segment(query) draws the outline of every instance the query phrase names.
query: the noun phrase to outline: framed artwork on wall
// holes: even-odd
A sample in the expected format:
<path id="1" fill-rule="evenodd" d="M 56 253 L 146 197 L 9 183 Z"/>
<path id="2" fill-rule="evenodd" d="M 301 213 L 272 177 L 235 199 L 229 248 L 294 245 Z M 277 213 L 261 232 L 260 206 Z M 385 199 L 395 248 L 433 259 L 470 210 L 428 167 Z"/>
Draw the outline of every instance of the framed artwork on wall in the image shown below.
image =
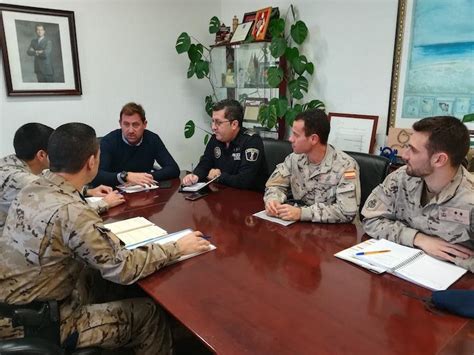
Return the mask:
<path id="1" fill-rule="evenodd" d="M 430 116 L 447 115 L 454 116 L 464 121 L 470 130 L 474 130 L 474 121 L 469 122 L 465 116 L 474 112 L 474 23 L 472 19 L 473 1 L 454 0 L 450 1 L 438 0 L 399 0 L 398 14 L 391 89 L 388 127 L 408 128 L 419 119 Z"/>
<path id="2" fill-rule="evenodd" d="M 328 143 L 341 150 L 365 153 L 372 153 L 375 145 L 375 136 L 377 128 L 378 116 L 343 113 L 335 113 L 329 112 L 328 116 L 331 126 Z"/>
<path id="3" fill-rule="evenodd" d="M 2 49 L 4 70 L 8 96 L 53 95 L 82 95 L 74 16 L 75 12 L 4 4 L 0 4 L 0 45 Z"/>

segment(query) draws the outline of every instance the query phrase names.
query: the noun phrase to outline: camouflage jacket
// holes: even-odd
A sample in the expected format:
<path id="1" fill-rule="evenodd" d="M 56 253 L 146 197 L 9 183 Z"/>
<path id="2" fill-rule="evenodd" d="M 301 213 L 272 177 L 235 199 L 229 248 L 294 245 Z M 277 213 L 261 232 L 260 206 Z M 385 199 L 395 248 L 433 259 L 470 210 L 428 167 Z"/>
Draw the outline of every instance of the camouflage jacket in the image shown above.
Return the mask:
<path id="1" fill-rule="evenodd" d="M 384 238 L 405 245 L 413 247 L 413 242 L 417 232 L 439 237 L 451 243 L 461 243 L 467 247 L 474 248 L 474 176 L 461 166 L 449 185 L 445 187 L 441 193 L 431 199 L 425 206 L 420 205 L 424 184 L 421 178 L 409 176 L 406 172 L 406 167 L 402 167 L 388 176 L 382 184 L 377 187 L 368 198 L 361 213 L 365 218 L 363 223 L 366 233 L 375 238 Z M 466 260 L 456 259 L 457 264 L 474 272 L 474 257 Z"/>
<path id="2" fill-rule="evenodd" d="M 0 162 L 0 235 L 1 235 L 7 216 L 9 207 L 21 189 L 31 182 L 37 179 L 38 177 L 32 173 L 30 169 L 26 163 L 12 154 L 1 159 Z"/>
<path id="3" fill-rule="evenodd" d="M 0 301 L 10 303 L 24 303 L 36 300 L 45 300 L 49 299 L 62 300 L 71 295 L 84 265 L 99 270 L 103 278 L 119 284 L 130 284 L 152 273 L 179 256 L 178 249 L 175 242 L 163 245 L 153 244 L 131 250 L 125 249 L 116 236 L 104 227 L 102 219 L 83 199 L 82 195 L 68 182 L 60 176 L 46 171 L 42 176 L 24 188 L 12 204 L 5 226 L 3 235 L 0 239 Z"/>
<path id="4" fill-rule="evenodd" d="M 357 215 L 360 196 L 359 168 L 355 160 L 345 153 L 337 150 L 328 144 L 325 157 L 318 165 L 310 163 L 306 154 L 290 154 L 283 163 L 278 165 L 267 182 L 264 198 L 265 203 L 271 200 L 276 200 L 282 203 L 287 200 L 290 192 L 295 200 L 301 200 L 305 206 L 301 208 L 301 220 L 328 223 L 343 223 L 352 221 Z"/>

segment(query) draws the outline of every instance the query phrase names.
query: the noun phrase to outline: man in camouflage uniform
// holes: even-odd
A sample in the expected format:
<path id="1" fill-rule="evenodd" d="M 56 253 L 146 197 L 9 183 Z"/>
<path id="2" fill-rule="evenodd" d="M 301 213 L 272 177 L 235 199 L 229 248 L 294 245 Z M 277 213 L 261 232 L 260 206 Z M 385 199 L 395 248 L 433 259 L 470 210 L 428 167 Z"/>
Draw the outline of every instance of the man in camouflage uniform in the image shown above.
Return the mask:
<path id="1" fill-rule="evenodd" d="M 94 130 L 85 124 L 71 123 L 60 126 L 51 136 L 48 147 L 51 170 L 21 190 L 12 204 L 0 242 L 0 301 L 15 304 L 28 303 L 34 301 L 55 300 L 59 301 L 61 326 L 60 333 L 62 343 L 72 343 L 77 335 L 77 347 L 99 346 L 105 348 L 132 347 L 137 354 L 165 354 L 170 352 L 170 332 L 163 317 L 152 301 L 146 298 L 136 298 L 98 304 L 84 304 L 85 300 L 95 298 L 81 292 L 95 290 L 77 286 L 79 275 L 85 267 L 98 270 L 105 279 L 120 284 L 130 284 L 154 272 L 182 255 L 207 250 L 209 245 L 200 232 L 191 233 L 176 242 L 163 245 L 153 244 L 132 250 L 125 249 L 115 235 L 105 228 L 97 212 L 86 203 L 80 192 L 82 186 L 91 181 L 97 173 L 99 164 L 99 149 Z"/>
<path id="2" fill-rule="evenodd" d="M 254 132 L 243 127 L 243 109 L 239 101 L 226 99 L 215 104 L 213 108 L 211 125 L 213 134 L 198 165 L 191 174 L 186 175 L 183 179 L 183 185 L 191 185 L 201 181 L 210 180 L 218 176 L 218 182 L 225 185 L 241 189 L 250 189 L 263 191 L 268 174 L 263 145 L 261 137 Z"/>
<path id="3" fill-rule="evenodd" d="M 39 123 L 29 123 L 20 127 L 15 133 L 13 144 L 14 145 L 15 153 L 0 159 L 0 236 L 2 233 L 3 229 L 10 205 L 21 189 L 31 182 L 37 179 L 39 174 L 50 166 L 47 153 L 47 146 L 49 137 L 54 129 Z M 89 196 L 98 196 L 105 198 L 93 204 L 99 213 L 105 212 L 109 207 L 113 207 L 124 202 L 123 196 L 117 193 L 113 193 L 112 188 L 102 185 L 94 189 L 88 189 L 84 188 L 84 192 Z"/>
<path id="4" fill-rule="evenodd" d="M 266 211 L 269 216 L 274 216 L 287 220 L 296 220 L 329 223 L 343 223 L 352 221 L 356 217 L 360 200 L 359 168 L 355 160 L 343 152 L 337 150 L 327 143 L 330 130 L 329 120 L 324 112 L 320 110 L 311 110 L 298 114 L 293 124 L 290 140 L 294 152 L 287 157 L 284 162 L 278 165 L 266 184 L 264 199 Z M 292 198 L 300 201 L 303 206 L 294 206 L 290 203 L 285 203 L 291 190 Z"/>
<path id="5" fill-rule="evenodd" d="M 466 126 L 454 117 L 441 116 L 422 119 L 413 125 L 414 132 L 410 139 L 409 148 L 404 152 L 403 157 L 407 164 L 391 174 L 372 192 L 364 206 L 362 213 L 365 218 L 363 223 L 366 233 L 375 238 L 384 238 L 407 246 L 420 248 L 428 254 L 440 259 L 450 261 L 474 272 L 474 177 L 461 164 L 469 148 L 469 134 Z"/>

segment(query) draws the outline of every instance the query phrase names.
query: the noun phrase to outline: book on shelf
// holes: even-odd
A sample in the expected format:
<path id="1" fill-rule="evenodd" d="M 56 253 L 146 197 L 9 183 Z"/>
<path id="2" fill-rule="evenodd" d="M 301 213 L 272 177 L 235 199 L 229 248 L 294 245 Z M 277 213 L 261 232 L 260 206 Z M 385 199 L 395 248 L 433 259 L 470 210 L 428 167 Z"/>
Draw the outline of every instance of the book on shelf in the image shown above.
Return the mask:
<path id="1" fill-rule="evenodd" d="M 377 273 L 387 272 L 423 287 L 433 290 L 445 290 L 452 284 L 465 274 L 467 270 L 448 262 L 437 259 L 426 254 L 422 250 L 405 246 L 383 239 L 376 240 L 371 239 L 335 254 L 336 257 L 352 262 Z"/>

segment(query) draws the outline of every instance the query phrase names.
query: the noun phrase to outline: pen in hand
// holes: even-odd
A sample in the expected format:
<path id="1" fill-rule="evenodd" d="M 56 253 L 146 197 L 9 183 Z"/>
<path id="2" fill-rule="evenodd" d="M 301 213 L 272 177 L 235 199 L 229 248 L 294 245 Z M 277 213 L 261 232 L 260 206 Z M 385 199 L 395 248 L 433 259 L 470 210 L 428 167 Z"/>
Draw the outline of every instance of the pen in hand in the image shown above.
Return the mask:
<path id="1" fill-rule="evenodd" d="M 210 240 L 211 238 L 211 236 L 207 235 L 204 235 L 200 236 L 200 237 L 206 240 Z"/>

